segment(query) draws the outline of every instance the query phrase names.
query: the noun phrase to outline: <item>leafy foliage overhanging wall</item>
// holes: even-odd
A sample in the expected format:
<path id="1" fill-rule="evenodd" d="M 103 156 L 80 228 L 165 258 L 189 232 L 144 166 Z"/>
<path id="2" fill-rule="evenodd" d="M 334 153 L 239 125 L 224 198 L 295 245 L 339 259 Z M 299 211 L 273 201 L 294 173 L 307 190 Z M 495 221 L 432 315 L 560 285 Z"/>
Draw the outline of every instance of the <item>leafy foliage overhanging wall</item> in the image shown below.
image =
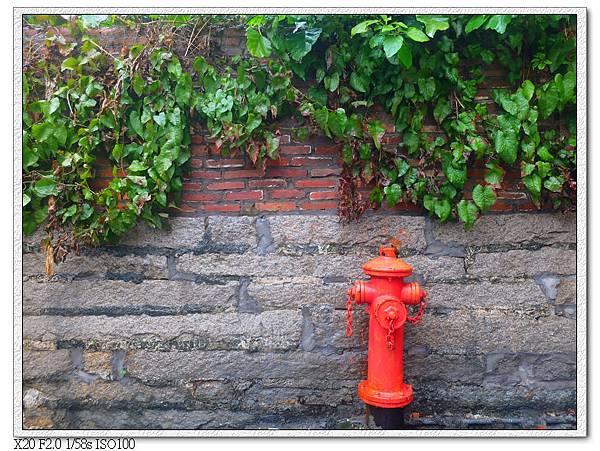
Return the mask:
<path id="1" fill-rule="evenodd" d="M 28 26 L 46 33 L 42 44 L 32 40 L 24 50 L 23 85 L 23 231 L 30 234 L 43 223 L 49 233 L 43 244 L 52 260 L 60 261 L 81 243 L 115 243 L 141 219 L 161 228 L 170 208 L 176 208 L 190 156 L 190 123 L 206 126 L 223 155 L 244 151 L 259 169 L 278 156 L 279 142 L 277 121 L 291 115 L 303 124 L 294 131 L 299 141 L 318 131 L 343 144 L 340 213 L 345 219 L 357 219 L 367 207 L 406 201 L 419 203 L 442 222 L 457 216 L 467 229 L 493 205 L 507 167 L 519 164 L 523 183 L 535 205 L 548 204 L 557 209 L 573 208 L 576 192 L 576 126 L 575 17 L 551 15 L 399 16 L 284 15 L 247 17 L 201 16 L 137 16 L 28 16 Z M 235 57 L 210 61 L 196 54 L 189 72 L 183 55 L 177 55 L 172 43 L 181 29 L 201 30 L 208 25 L 245 26 L 249 58 Z M 88 32 L 89 28 L 122 26 L 146 34 L 145 43 L 124 47 L 119 54 L 105 50 Z M 484 82 L 482 68 L 496 63 L 506 67 L 512 90 L 495 89 L 491 92 L 500 114 L 490 114 L 487 104 L 476 101 L 477 88 Z M 113 179 L 106 188 L 96 192 L 89 185 L 97 157 L 108 157 L 114 164 Z M 382 145 L 385 128 L 374 112 L 378 104 L 394 118 L 396 131 L 402 133 L 402 142 L 392 151 Z M 484 182 L 475 186 L 466 200 L 464 186 L 475 161 L 486 164 Z M 430 116 L 445 133 L 433 139 L 422 131 L 424 120 Z M 368 183 L 372 188 L 369 199 L 362 199 L 357 187 Z"/>

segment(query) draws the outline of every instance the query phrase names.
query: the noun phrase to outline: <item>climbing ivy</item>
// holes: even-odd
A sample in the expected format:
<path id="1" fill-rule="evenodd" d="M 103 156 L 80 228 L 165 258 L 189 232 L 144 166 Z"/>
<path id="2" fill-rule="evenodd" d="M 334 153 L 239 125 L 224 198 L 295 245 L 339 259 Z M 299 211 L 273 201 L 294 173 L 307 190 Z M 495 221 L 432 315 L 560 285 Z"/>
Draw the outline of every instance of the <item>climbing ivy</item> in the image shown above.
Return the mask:
<path id="1" fill-rule="evenodd" d="M 376 207 L 382 203 L 392 206 L 402 202 L 420 203 L 443 223 L 454 215 L 470 228 L 480 214 L 486 212 L 493 206 L 507 168 L 519 163 L 523 183 L 538 208 L 544 200 L 556 208 L 571 208 L 575 195 L 575 39 L 573 18 L 568 16 L 483 15 L 471 16 L 292 16 L 254 17 L 248 24 L 248 48 L 251 54 L 278 58 L 288 64 L 296 76 L 311 83 L 300 109 L 329 137 L 343 144 L 342 156 L 344 164 L 341 212 L 348 219 L 358 217 L 365 208 L 356 187 L 365 184 L 373 186 L 368 203 Z M 498 63 L 508 69 L 508 83 L 515 88 L 495 89 L 491 93 L 498 114 L 491 114 L 489 106 L 475 96 L 485 80 L 482 68 Z M 385 128 L 376 114 L 379 105 L 394 118 L 396 131 L 403 135 L 399 146 L 383 146 Z M 465 192 L 469 171 L 476 161 L 486 166 L 484 182 Z M 443 135 L 433 137 L 422 129 L 427 118 L 432 118 L 443 131 Z"/>
<path id="2" fill-rule="evenodd" d="M 538 207 L 571 208 L 575 197 L 576 142 L 575 137 L 575 25 L 573 17 L 553 15 L 370 16 L 284 15 L 245 17 L 235 16 L 113 16 L 27 16 L 29 27 L 45 35 L 41 45 L 34 42 L 24 49 L 23 92 L 23 225 L 25 234 L 44 224 L 48 234 L 43 244 L 57 262 L 81 243 L 115 242 L 141 219 L 159 228 L 180 199 L 183 175 L 190 157 L 190 127 L 206 127 L 223 154 L 245 152 L 256 166 L 264 170 L 267 159 L 277 158 L 279 146 L 278 119 L 291 116 L 297 120 L 296 139 L 306 139 L 309 133 L 322 133 L 342 145 L 341 215 L 347 219 L 357 219 L 366 208 L 409 202 L 420 204 L 442 222 L 456 216 L 468 228 L 494 205 L 506 171 L 518 164 L 523 184 Z M 210 60 L 196 45 L 189 55 L 193 38 L 216 23 L 245 27 L 249 56 Z M 108 51 L 89 34 L 90 27 L 119 26 L 145 34 L 145 43 Z M 477 97 L 485 82 L 483 67 L 505 66 L 508 74 L 507 87 L 491 90 L 492 104 Z M 95 161 L 102 156 L 113 163 L 113 178 L 105 189 L 94 189 L 89 183 L 95 176 Z M 386 143 L 382 112 L 390 115 L 402 141 L 396 146 Z M 464 189 L 474 163 L 486 167 L 484 179 L 472 189 Z M 191 32 L 184 55 L 174 44 L 184 29 Z M 439 125 L 441 134 L 423 133 L 425 122 Z M 361 187 L 370 186 L 370 198 L 362 200 Z"/>

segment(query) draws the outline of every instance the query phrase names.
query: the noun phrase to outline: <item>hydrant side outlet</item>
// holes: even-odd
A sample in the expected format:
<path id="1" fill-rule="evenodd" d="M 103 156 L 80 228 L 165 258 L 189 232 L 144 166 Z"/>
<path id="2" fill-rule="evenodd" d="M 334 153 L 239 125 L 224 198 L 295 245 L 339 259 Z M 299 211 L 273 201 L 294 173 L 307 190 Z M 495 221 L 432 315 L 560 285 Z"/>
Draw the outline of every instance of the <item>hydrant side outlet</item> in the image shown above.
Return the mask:
<path id="1" fill-rule="evenodd" d="M 404 278 L 412 275 L 412 267 L 397 257 L 397 253 L 395 247 L 381 247 L 379 256 L 363 265 L 363 271 L 372 278 L 367 281 L 356 281 L 348 292 L 348 320 L 346 335 L 352 335 L 352 302 L 365 305 L 369 314 L 368 377 L 359 384 L 358 391 L 359 397 L 369 405 L 384 408 L 399 408 L 408 405 L 413 399 L 412 386 L 403 382 L 403 340 L 404 326 L 406 322 L 415 323 L 421 319 L 425 305 L 426 291 L 416 282 L 405 283 Z M 419 313 L 414 317 L 409 317 L 406 305 L 416 305 L 420 305 Z"/>

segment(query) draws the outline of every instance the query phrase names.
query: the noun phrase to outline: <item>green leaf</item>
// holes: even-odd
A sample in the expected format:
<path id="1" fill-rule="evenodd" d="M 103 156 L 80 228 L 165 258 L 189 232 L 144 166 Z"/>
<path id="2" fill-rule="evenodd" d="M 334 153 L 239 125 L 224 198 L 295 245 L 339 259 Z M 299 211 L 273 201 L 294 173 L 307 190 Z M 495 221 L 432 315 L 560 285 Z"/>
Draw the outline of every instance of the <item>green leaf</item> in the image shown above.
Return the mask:
<path id="1" fill-rule="evenodd" d="M 384 190 L 386 202 L 387 206 L 390 208 L 399 203 L 401 199 L 402 195 L 402 187 L 399 185 L 394 183 L 394 184 L 385 187 Z"/>
<path id="2" fill-rule="evenodd" d="M 144 129 L 141 122 L 139 112 L 136 110 L 131 111 L 131 112 L 129 116 L 129 120 L 132 130 L 138 135 L 142 138 L 144 138 Z"/>
<path id="3" fill-rule="evenodd" d="M 81 220 L 85 220 L 87 219 L 93 214 L 94 210 L 89 204 L 85 203 L 84 203 L 82 208 L 82 212 L 80 218 Z"/>
<path id="4" fill-rule="evenodd" d="M 31 200 L 30 196 L 25 193 L 23 193 L 22 200 L 22 206 L 24 207 L 29 204 Z"/>
<path id="5" fill-rule="evenodd" d="M 59 194 L 57 185 L 56 181 L 52 178 L 48 177 L 43 177 L 37 181 L 34 185 L 33 190 L 39 197 L 56 196 Z"/>
<path id="6" fill-rule="evenodd" d="M 190 74 L 186 72 L 182 77 L 180 77 L 175 88 L 174 94 L 176 102 L 183 108 L 184 107 L 189 106 L 192 92 L 192 80 Z"/>
<path id="7" fill-rule="evenodd" d="M 551 84 L 545 91 L 538 91 L 538 105 L 539 111 L 542 115 L 543 118 L 548 118 L 554 111 L 557 107 L 559 103 L 559 94 L 558 89 L 555 84 Z"/>
<path id="8" fill-rule="evenodd" d="M 342 138 L 345 134 L 345 130 L 346 124 L 348 119 L 343 108 L 338 108 L 336 111 L 328 114 L 328 125 L 329 129 L 333 134 L 336 138 Z"/>
<path id="9" fill-rule="evenodd" d="M 504 169 L 494 162 L 491 162 L 486 164 L 487 169 L 484 178 L 486 182 L 492 185 L 499 187 L 501 184 L 505 173 Z"/>
<path id="10" fill-rule="evenodd" d="M 383 40 L 383 48 L 387 58 L 393 57 L 400 49 L 403 45 L 404 40 L 402 36 L 398 35 L 386 35 Z"/>
<path id="11" fill-rule="evenodd" d="M 344 163 L 348 166 L 352 166 L 353 156 L 353 152 L 352 147 L 348 144 L 344 144 L 343 148 L 342 149 L 342 159 Z"/>
<path id="12" fill-rule="evenodd" d="M 314 118 L 317 123 L 321 128 L 326 135 L 331 138 L 331 133 L 329 129 L 328 122 L 329 112 L 326 107 L 323 107 L 314 111 Z"/>
<path id="13" fill-rule="evenodd" d="M 441 222 L 445 222 L 449 217 L 451 213 L 452 208 L 451 204 L 446 198 L 439 200 L 436 199 L 433 204 L 433 210 L 434 212 Z"/>
<path id="14" fill-rule="evenodd" d="M 175 79 L 179 79 L 182 75 L 182 69 L 181 64 L 178 58 L 177 57 L 173 57 L 169 62 L 167 66 L 167 70 L 169 74 L 173 75 Z"/>
<path id="15" fill-rule="evenodd" d="M 419 146 L 419 137 L 416 133 L 410 132 L 408 132 L 404 134 L 403 138 L 403 142 L 405 146 L 410 154 L 413 154 L 418 150 Z"/>
<path id="16" fill-rule="evenodd" d="M 486 29 L 492 29 L 500 34 L 504 34 L 506 30 L 507 25 L 511 22 L 512 18 L 510 15 L 492 15 L 486 25 Z"/>
<path id="17" fill-rule="evenodd" d="M 451 113 L 451 108 L 448 100 L 444 98 L 440 98 L 437 103 L 433 111 L 434 118 L 440 125 L 446 117 Z"/>
<path id="18" fill-rule="evenodd" d="M 518 141 L 517 134 L 511 129 L 501 129 L 496 132 L 495 141 L 495 149 L 501 160 L 509 164 L 513 164 L 516 160 L 518 151 Z"/>
<path id="19" fill-rule="evenodd" d="M 383 200 L 383 194 L 381 189 L 378 185 L 372 189 L 372 190 L 369 197 L 371 202 L 377 204 L 381 204 Z"/>
<path id="20" fill-rule="evenodd" d="M 478 209 L 476 205 L 471 201 L 467 201 L 464 199 L 458 203 L 457 208 L 458 216 L 460 220 L 464 223 L 464 229 L 467 230 L 471 229 L 473 226 L 478 214 Z"/>
<path id="21" fill-rule="evenodd" d="M 378 120 L 368 122 L 368 128 L 369 134 L 372 138 L 375 145 L 377 149 L 381 150 L 381 142 L 385 133 L 385 128 L 379 120 Z"/>
<path id="22" fill-rule="evenodd" d="M 429 37 L 427 35 L 417 28 L 413 27 L 409 27 L 405 32 L 408 37 L 414 41 L 419 42 L 424 42 L 429 41 Z"/>
<path id="23" fill-rule="evenodd" d="M 401 63 L 408 69 L 412 67 L 412 52 L 409 46 L 405 44 L 399 49 L 398 54 L 398 58 Z"/>
<path id="24" fill-rule="evenodd" d="M 111 152 L 113 159 L 119 161 L 123 154 L 122 152 L 123 148 L 122 144 L 118 143 L 116 144 L 115 144 Z"/>
<path id="25" fill-rule="evenodd" d="M 153 120 L 160 126 L 165 126 L 166 122 L 166 116 L 164 112 L 160 112 L 160 114 L 156 115 L 153 116 Z"/>
<path id="26" fill-rule="evenodd" d="M 136 73 L 133 78 L 132 81 L 132 86 L 134 91 L 138 97 L 142 95 L 143 93 L 144 86 L 144 82 L 142 78 L 139 74 Z"/>
<path id="27" fill-rule="evenodd" d="M 449 23 L 447 17 L 434 16 L 428 15 L 416 15 L 416 19 L 425 25 L 425 32 L 429 37 L 433 38 L 436 32 L 445 30 L 449 28 Z"/>
<path id="28" fill-rule="evenodd" d="M 539 207 L 539 202 L 541 190 L 542 180 L 540 176 L 535 173 L 533 173 L 521 179 L 530 193 L 533 201 Z"/>
<path id="29" fill-rule="evenodd" d="M 338 88 L 339 84 L 339 78 L 340 74 L 338 72 L 334 72 L 329 76 L 325 76 L 324 79 L 324 84 L 325 88 L 332 92 L 336 90 Z"/>
<path id="30" fill-rule="evenodd" d="M 467 24 L 465 28 L 465 33 L 469 34 L 470 33 L 475 30 L 480 28 L 484 23 L 487 20 L 488 16 L 484 15 L 479 15 L 471 18 Z"/>
<path id="31" fill-rule="evenodd" d="M 246 36 L 247 40 L 246 44 L 249 52 L 252 56 L 259 58 L 265 58 L 270 56 L 272 50 L 271 43 L 267 38 L 261 35 L 257 29 L 253 28 L 248 28 L 246 31 Z"/>
<path id="32" fill-rule="evenodd" d="M 522 83 L 521 87 L 524 97 L 528 100 L 526 101 L 530 101 L 534 93 L 535 89 L 535 87 L 533 83 L 529 80 L 526 80 Z"/>
<path id="33" fill-rule="evenodd" d="M 361 22 L 354 26 L 351 30 L 351 37 L 352 37 L 357 34 L 362 34 L 364 33 L 368 30 L 369 26 L 373 24 L 379 22 L 377 21 L 379 20 L 376 19 L 372 20 L 368 20 Z"/>
<path id="34" fill-rule="evenodd" d="M 72 71 L 76 69 L 78 65 L 78 60 L 74 57 L 69 57 L 62 62 L 61 67 L 61 72 L 65 71 L 66 70 L 70 70 Z"/>
<path id="35" fill-rule="evenodd" d="M 545 180 L 544 183 L 544 187 L 550 191 L 555 192 L 559 192 L 562 190 L 562 186 L 564 182 L 564 181 L 563 177 L 559 176 L 552 176 Z"/>
<path id="36" fill-rule="evenodd" d="M 53 132 L 53 128 L 54 128 L 52 124 L 48 122 L 44 122 L 42 123 L 34 124 L 32 127 L 31 132 L 34 137 L 41 142 L 45 142 L 52 136 Z"/>
<path id="37" fill-rule="evenodd" d="M 482 186 L 484 185 L 477 184 L 473 190 L 472 194 L 473 200 L 482 212 L 485 213 L 493 206 L 496 201 L 496 195 L 493 189 L 488 185 Z"/>
<path id="38" fill-rule="evenodd" d="M 417 84 L 418 82 L 419 89 L 424 99 L 424 100 L 428 101 L 432 99 L 435 93 L 436 85 L 435 81 L 433 77 L 426 78 L 428 79 L 419 78 Z"/>
<path id="39" fill-rule="evenodd" d="M 351 87 L 355 90 L 363 93 L 367 92 L 367 90 L 369 83 L 368 79 L 364 76 L 360 75 L 356 72 L 352 72 L 350 76 L 349 80 Z"/>

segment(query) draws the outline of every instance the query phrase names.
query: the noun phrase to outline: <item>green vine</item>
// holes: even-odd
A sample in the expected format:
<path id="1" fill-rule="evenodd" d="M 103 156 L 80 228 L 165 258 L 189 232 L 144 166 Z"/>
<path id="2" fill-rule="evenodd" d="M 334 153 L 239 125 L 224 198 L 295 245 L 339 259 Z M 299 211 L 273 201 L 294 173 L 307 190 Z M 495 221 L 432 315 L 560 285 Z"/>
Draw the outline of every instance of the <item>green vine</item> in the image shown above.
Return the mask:
<path id="1" fill-rule="evenodd" d="M 524 185 L 537 207 L 572 208 L 576 190 L 575 91 L 575 26 L 573 17 L 544 15 L 410 16 L 254 16 L 245 25 L 249 58 L 236 57 L 210 61 L 196 45 L 191 68 L 186 66 L 192 44 L 202 31 L 218 24 L 234 26 L 245 18 L 200 16 L 80 16 L 68 22 L 58 16 L 28 17 L 30 28 L 45 33 L 43 44 L 35 46 L 35 40 L 24 50 L 23 167 L 23 228 L 28 235 L 43 223 L 49 235 L 43 244 L 57 262 L 81 243 L 115 242 L 141 219 L 160 228 L 180 198 L 190 152 L 190 129 L 205 126 L 224 155 L 245 152 L 257 167 L 264 169 L 267 159 L 278 157 L 280 118 L 296 118 L 296 139 L 306 139 L 309 133 L 319 132 L 342 144 L 341 216 L 356 220 L 366 208 L 409 202 L 420 204 L 442 222 L 456 216 L 468 228 L 495 204 L 506 170 L 518 165 Z M 105 49 L 87 32 L 91 28 L 116 25 L 145 33 L 145 42 L 116 52 Z M 494 109 L 476 96 L 485 81 L 483 67 L 505 66 L 511 87 L 491 91 Z M 96 159 L 107 158 L 113 163 L 113 178 L 105 189 L 92 189 Z M 385 127 L 380 117 L 381 109 L 391 116 L 402 141 L 397 146 L 384 142 Z M 486 168 L 484 180 L 467 193 L 464 188 L 474 164 Z M 184 55 L 175 44 L 186 29 L 189 37 Z M 442 131 L 436 136 L 422 131 L 424 124 L 436 123 Z M 370 186 L 370 199 L 362 199 L 359 187 Z"/>

